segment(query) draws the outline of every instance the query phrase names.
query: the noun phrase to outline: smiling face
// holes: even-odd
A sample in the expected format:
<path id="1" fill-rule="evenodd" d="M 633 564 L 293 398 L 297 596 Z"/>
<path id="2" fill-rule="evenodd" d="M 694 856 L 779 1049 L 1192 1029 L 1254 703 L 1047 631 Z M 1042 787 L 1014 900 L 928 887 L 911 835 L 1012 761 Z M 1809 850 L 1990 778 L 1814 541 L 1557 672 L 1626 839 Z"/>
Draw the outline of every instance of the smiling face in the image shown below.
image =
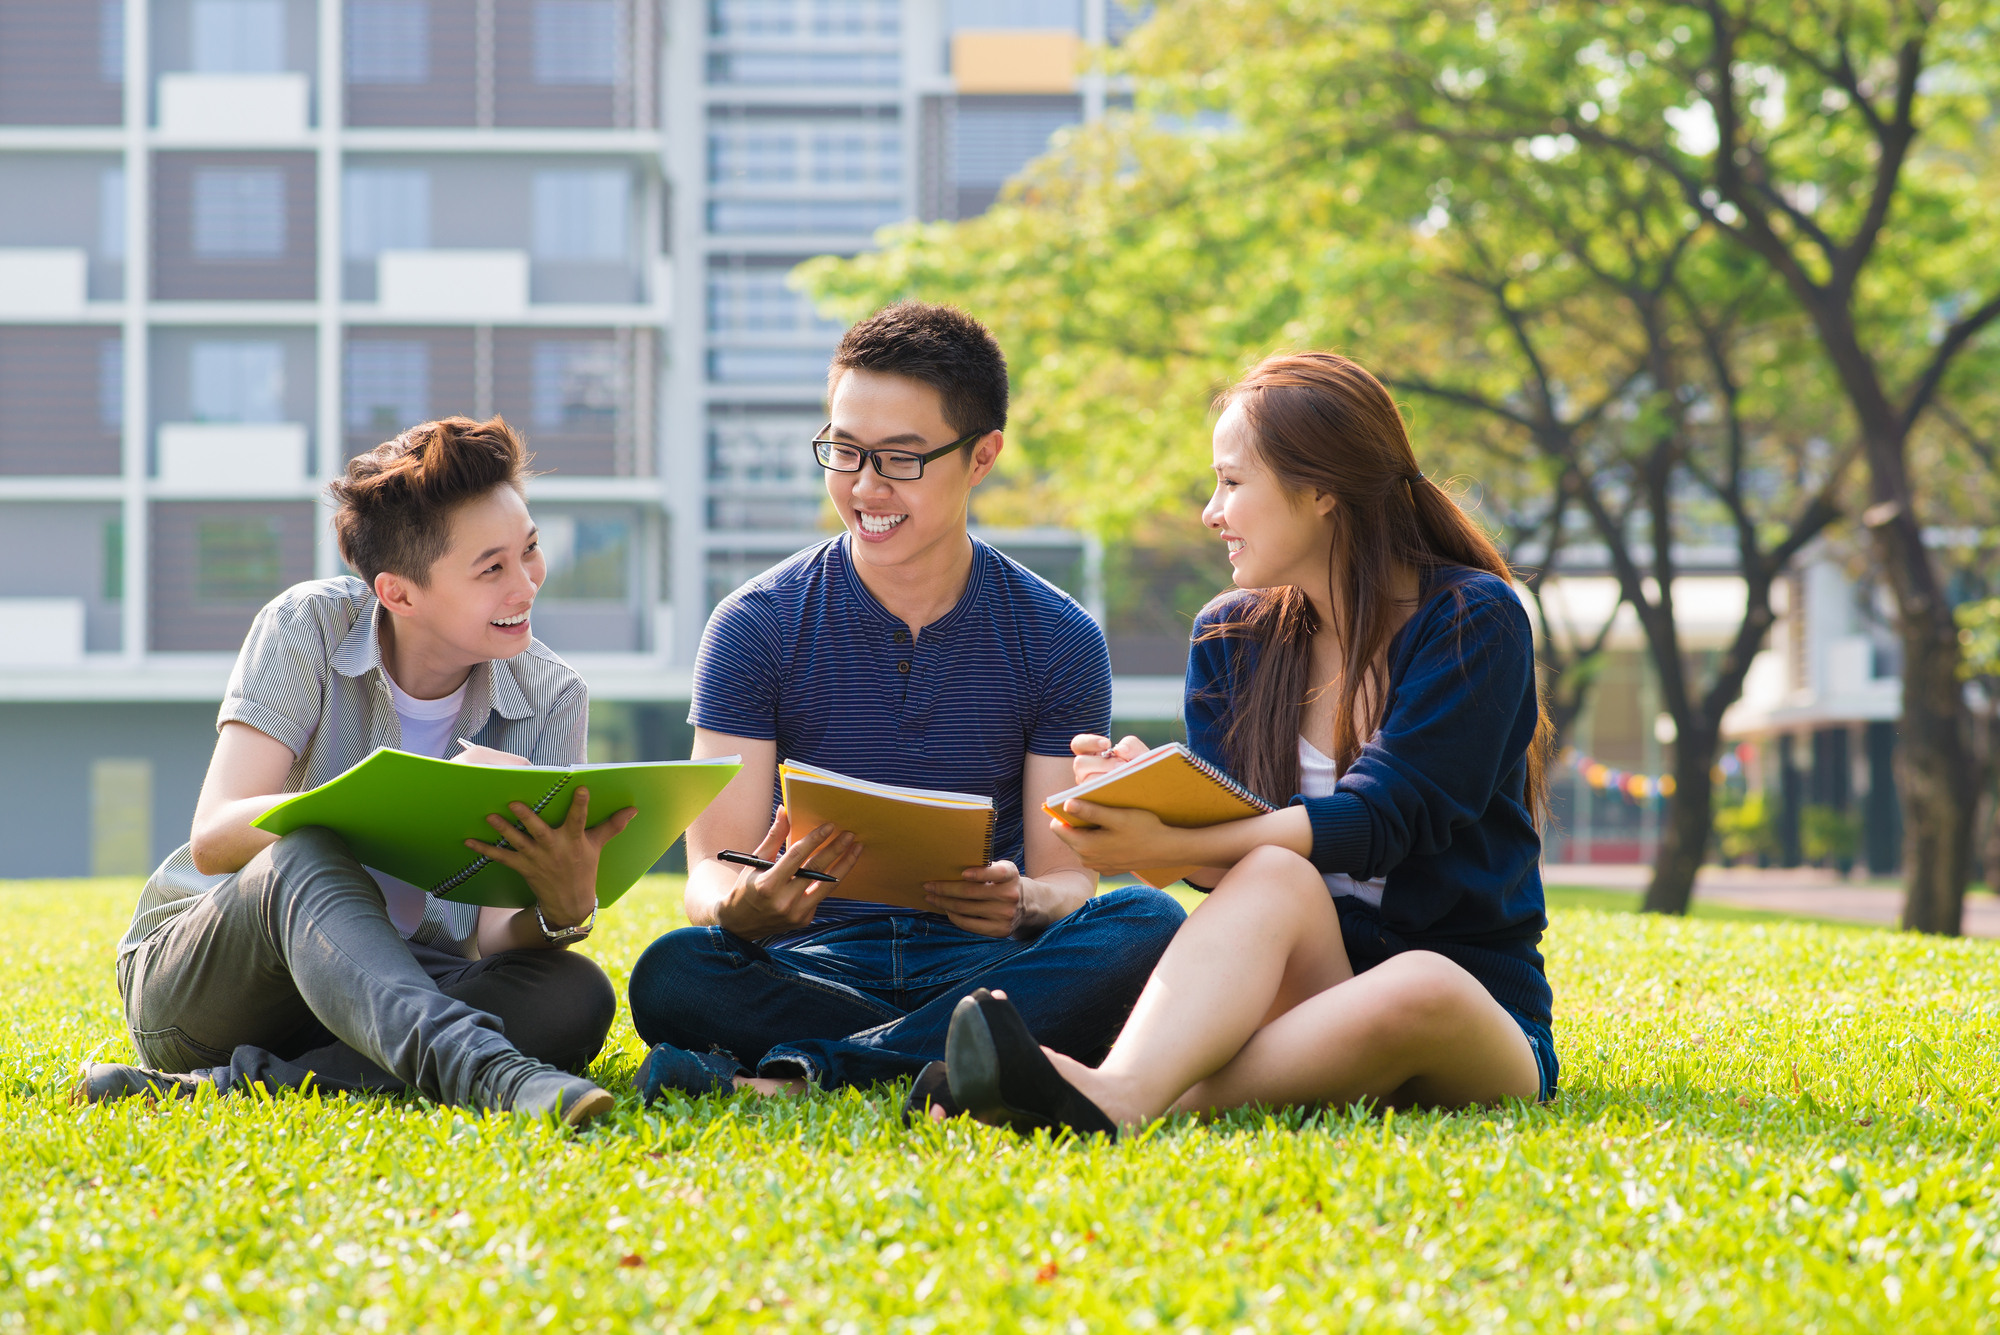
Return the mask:
<path id="1" fill-rule="evenodd" d="M 974 443 L 969 457 L 963 449 L 928 463 L 919 480 L 886 479 L 869 461 L 856 473 L 825 472 L 827 491 L 852 538 L 851 549 L 857 561 L 880 570 L 922 562 L 964 541 L 971 489 L 990 471 L 1001 450 L 1001 433 L 995 430 Z M 907 377 L 855 369 L 842 375 L 831 396 L 828 438 L 870 449 L 895 449 L 923 455 L 950 443 L 962 435 L 944 419 L 940 395 L 932 387 Z"/>
<path id="2" fill-rule="evenodd" d="M 1298 585 L 1309 590 L 1323 588 L 1329 580 L 1328 559 L 1333 537 L 1331 518 L 1336 498 L 1325 492 L 1303 493 L 1282 483 L 1264 463 L 1257 450 L 1255 429 L 1241 402 L 1232 402 L 1218 420 L 1213 435 L 1214 491 L 1203 512 L 1204 523 L 1228 543 L 1234 584 L 1248 590 Z"/>
<path id="3" fill-rule="evenodd" d="M 413 651 L 438 668 L 512 658 L 530 644 L 530 608 L 547 574 L 535 526 L 523 497 L 510 486 L 501 486 L 458 507 L 450 516 L 451 545 L 432 567 L 423 585 L 389 572 L 377 575 L 375 588 L 385 607 L 396 617 L 397 658 Z"/>

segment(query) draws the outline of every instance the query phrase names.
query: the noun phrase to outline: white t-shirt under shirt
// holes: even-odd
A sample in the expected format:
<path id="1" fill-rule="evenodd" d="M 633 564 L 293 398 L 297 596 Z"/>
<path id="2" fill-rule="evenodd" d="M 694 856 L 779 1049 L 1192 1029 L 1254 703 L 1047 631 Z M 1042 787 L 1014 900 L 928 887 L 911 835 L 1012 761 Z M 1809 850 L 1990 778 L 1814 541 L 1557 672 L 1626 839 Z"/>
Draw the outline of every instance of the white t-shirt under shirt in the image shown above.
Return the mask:
<path id="1" fill-rule="evenodd" d="M 1299 740 L 1300 791 L 1303 796 L 1314 798 L 1331 796 L 1336 790 L 1337 775 L 1334 762 L 1302 736 Z M 1385 876 L 1357 882 L 1345 873 L 1323 873 L 1323 878 L 1331 896 L 1352 896 L 1374 907 L 1380 907 L 1386 882 Z"/>
<path id="2" fill-rule="evenodd" d="M 453 727 L 461 712 L 471 677 L 449 696 L 434 700 L 420 700 L 409 695 L 384 671 L 401 729 L 401 748 L 405 752 L 448 760 L 447 751 L 453 749 Z M 406 940 L 411 937 L 422 923 L 426 896 L 425 890 L 371 867 L 367 869 L 381 888 L 391 921 Z"/>

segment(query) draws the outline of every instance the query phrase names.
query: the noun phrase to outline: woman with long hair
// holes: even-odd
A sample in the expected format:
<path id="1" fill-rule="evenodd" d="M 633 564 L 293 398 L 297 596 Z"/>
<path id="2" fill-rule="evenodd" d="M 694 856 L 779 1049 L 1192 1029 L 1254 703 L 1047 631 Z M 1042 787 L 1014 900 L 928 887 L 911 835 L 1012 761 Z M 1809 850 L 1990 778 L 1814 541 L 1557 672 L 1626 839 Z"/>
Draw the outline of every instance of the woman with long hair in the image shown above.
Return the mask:
<path id="1" fill-rule="evenodd" d="M 1110 1054 L 1097 1069 L 1038 1047 L 1003 994 L 973 993 L 957 1007 L 946 1062 L 954 1104 L 988 1122 L 1102 1132 L 1142 1125 L 1170 1110 L 1198 1112 L 1248 1105 L 1388 1104 L 1450 1107 L 1552 1095 L 1559 1071 L 1550 1029 L 1552 998 L 1537 945 L 1547 924 L 1538 867 L 1549 731 L 1536 685 L 1531 628 L 1496 547 L 1420 468 L 1392 397 L 1366 369 L 1336 354 L 1317 352 L 1270 357 L 1223 396 L 1213 439 L 1215 490 L 1202 519 L 1228 546 L 1236 589 L 1214 600 L 1196 619 L 1184 704 L 1190 750 L 1277 806 L 1271 813 L 1197 830 L 1166 827 L 1153 814 L 1073 800 L 1066 810 L 1086 828 L 1055 827 L 1093 870 L 1197 865 L 1190 882 L 1211 893 L 1162 957 Z M 1137 758 L 1144 744 L 1085 735 L 1074 742 L 1078 781 Z"/>

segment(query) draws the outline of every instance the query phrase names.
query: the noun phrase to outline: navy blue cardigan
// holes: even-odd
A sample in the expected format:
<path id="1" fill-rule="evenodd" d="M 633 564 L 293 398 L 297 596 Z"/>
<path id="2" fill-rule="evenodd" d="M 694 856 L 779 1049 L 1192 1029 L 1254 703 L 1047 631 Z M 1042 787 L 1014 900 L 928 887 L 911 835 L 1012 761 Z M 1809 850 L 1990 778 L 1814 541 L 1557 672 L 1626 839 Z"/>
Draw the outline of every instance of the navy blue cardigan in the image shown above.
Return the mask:
<path id="1" fill-rule="evenodd" d="M 1540 839 L 1525 803 L 1526 754 L 1538 719 L 1532 633 L 1526 614 L 1509 584 L 1485 572 L 1456 569 L 1431 581 L 1418 610 L 1389 645 L 1388 698 L 1381 728 L 1325 798 L 1291 797 L 1312 820 L 1314 867 L 1363 879 L 1387 875 L 1380 910 L 1347 895 L 1336 900 L 1350 960 L 1358 973 L 1405 949 L 1425 949 L 1444 955 L 1468 970 L 1502 1004 L 1546 1025 L 1551 1021 L 1552 995 L 1537 945 L 1548 923 L 1539 871 Z M 1233 700 L 1257 663 L 1258 645 L 1249 638 L 1199 638 L 1207 627 L 1244 616 L 1249 597 L 1238 593 L 1217 599 L 1197 619 L 1188 667 L 1184 715 L 1191 750 L 1226 770 L 1222 746 Z"/>

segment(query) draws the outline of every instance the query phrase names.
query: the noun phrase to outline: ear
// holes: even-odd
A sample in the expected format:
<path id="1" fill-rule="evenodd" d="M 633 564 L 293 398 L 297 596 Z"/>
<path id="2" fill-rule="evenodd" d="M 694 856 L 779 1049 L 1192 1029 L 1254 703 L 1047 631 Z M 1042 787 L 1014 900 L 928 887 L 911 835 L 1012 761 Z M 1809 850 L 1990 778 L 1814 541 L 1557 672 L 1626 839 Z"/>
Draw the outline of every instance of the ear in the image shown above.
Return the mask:
<path id="1" fill-rule="evenodd" d="M 1337 505 L 1337 500 L 1333 493 L 1315 489 L 1312 499 L 1314 510 L 1322 518 L 1329 516 Z"/>
<path id="2" fill-rule="evenodd" d="M 971 456 L 970 485 L 977 486 L 992 470 L 1004 449 L 1004 432 L 996 429 L 983 437 L 974 445 Z"/>
<path id="3" fill-rule="evenodd" d="M 377 574 L 373 583 L 373 591 L 382 605 L 394 615 L 406 617 L 414 615 L 417 610 L 414 599 L 414 590 L 410 581 L 391 572 L 384 571 Z"/>

